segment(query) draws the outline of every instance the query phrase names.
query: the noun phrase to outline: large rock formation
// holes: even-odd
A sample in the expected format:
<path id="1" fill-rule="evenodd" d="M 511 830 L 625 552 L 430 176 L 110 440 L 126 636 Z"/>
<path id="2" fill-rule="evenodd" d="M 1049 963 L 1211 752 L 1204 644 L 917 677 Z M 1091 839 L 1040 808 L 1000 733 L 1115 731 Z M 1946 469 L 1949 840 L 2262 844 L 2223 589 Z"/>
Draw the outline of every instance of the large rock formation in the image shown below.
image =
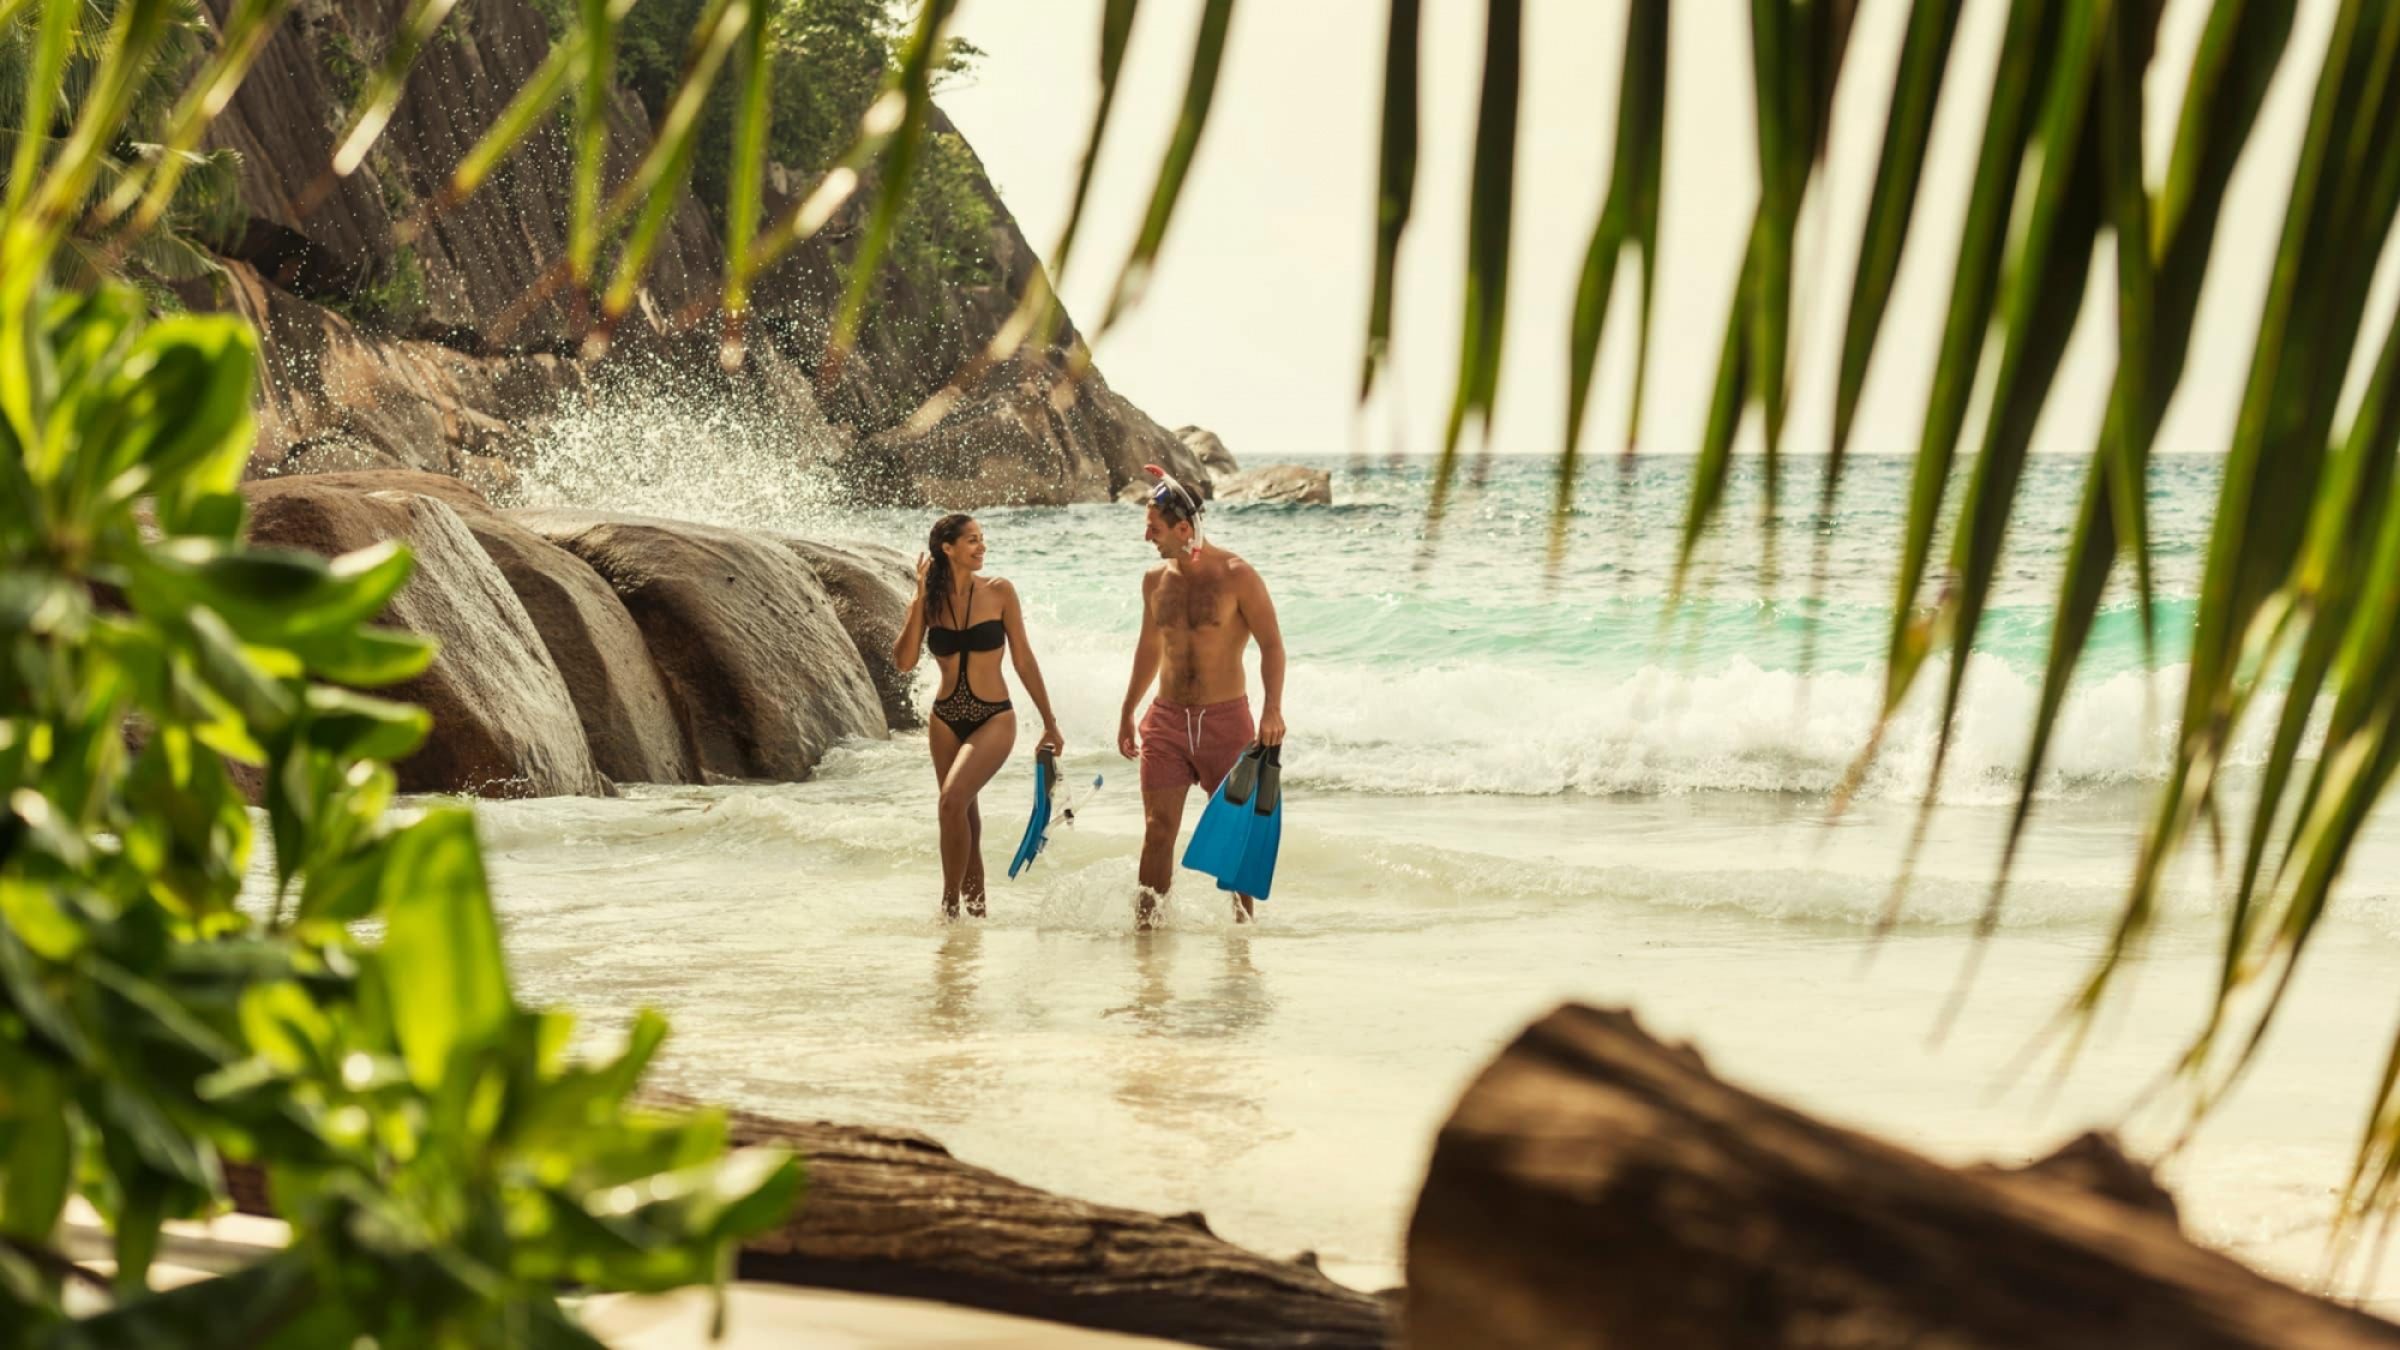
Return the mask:
<path id="1" fill-rule="evenodd" d="M 891 656 L 915 589 L 915 577 L 906 556 L 886 546 L 859 542 L 830 543 L 782 536 L 781 541 L 810 567 L 832 598 L 836 615 L 853 642 L 881 701 L 888 727 L 906 730 L 923 724 L 914 702 L 914 673 L 898 670 Z"/>
<path id="2" fill-rule="evenodd" d="M 374 64 L 388 48 L 403 7 L 310 1 L 290 9 L 227 109 L 211 128 L 209 142 L 241 153 L 241 195 L 250 218 L 236 250 L 279 288 L 314 302 L 347 302 L 372 289 L 384 290 L 394 333 L 498 350 L 572 353 L 584 335 L 566 291 L 536 296 L 537 283 L 564 253 L 572 191 L 573 156 L 559 121 L 540 124 L 482 193 L 435 213 L 426 212 L 453 170 L 541 64 L 552 42 L 548 22 L 527 0 L 483 0 L 462 9 L 422 48 L 387 130 L 354 174 L 336 180 L 327 171 L 336 142 Z M 629 338 L 663 331 L 662 316 L 713 297 L 722 266 L 705 213 L 687 197 L 665 229 Z M 620 93 L 610 119 L 608 177 L 614 182 L 629 173 L 651 133 L 638 102 Z M 221 22 L 232 0 L 205 0 Z"/>
<path id="3" fill-rule="evenodd" d="M 972 186 L 992 207 L 988 283 L 912 277 L 887 264 L 855 353 L 835 370 L 821 360 L 872 196 L 871 188 L 758 280 L 748 363 L 732 378 L 718 370 L 713 302 L 723 267 L 716 231 L 696 199 L 679 202 L 638 302 L 604 361 L 584 358 L 585 318 L 557 275 L 569 217 L 572 160 L 558 126 L 546 122 L 476 196 L 430 210 L 456 165 L 545 57 L 551 30 L 530 0 L 485 0 L 460 10 L 423 50 L 387 133 L 352 176 L 326 173 L 337 135 L 400 11 L 314 1 L 291 10 L 209 139 L 241 154 L 241 193 L 247 213 L 223 281 L 182 286 L 185 303 L 238 311 L 261 332 L 266 380 L 252 474 L 405 467 L 454 474 L 500 489 L 533 430 L 573 411 L 601 380 L 654 381 L 754 411 L 756 428 L 801 464 L 824 464 L 876 499 L 941 506 L 1104 500 L 1153 461 L 1190 473 L 1198 464 L 1179 442 L 1090 372 L 1067 387 L 1062 372 L 1081 340 L 1068 322 L 1048 347 L 996 372 L 976 373 L 976 359 L 1042 266 L 977 165 Z M 620 92 L 610 117 L 608 172 L 612 183 L 628 172 L 651 135 L 639 102 Z M 928 432 L 910 434 L 911 418 L 956 380 L 968 385 Z M 801 175 L 770 165 L 771 209 L 810 188 Z M 937 112 L 933 134 L 956 135 Z M 231 0 L 205 0 L 220 19 Z"/>
<path id="4" fill-rule="evenodd" d="M 579 556 L 609 582 L 644 635 L 677 707 L 703 776 L 719 780 L 805 780 L 830 745 L 841 738 L 888 736 L 883 706 L 825 585 L 791 550 L 767 538 L 705 526 L 590 513 L 534 510 L 514 513 L 512 519 Z"/>
<path id="5" fill-rule="evenodd" d="M 375 491 L 290 477 L 245 486 L 252 512 L 248 531 L 253 542 L 334 556 L 395 538 L 407 542 L 417 561 L 412 578 L 386 609 L 385 623 L 436 639 L 441 650 L 426 673 L 379 693 L 425 706 L 436 729 L 417 752 L 396 766 L 399 783 L 407 791 L 467 791 L 496 796 L 532 796 L 605 791 L 567 686 L 524 606 L 451 504 L 416 492 Z"/>

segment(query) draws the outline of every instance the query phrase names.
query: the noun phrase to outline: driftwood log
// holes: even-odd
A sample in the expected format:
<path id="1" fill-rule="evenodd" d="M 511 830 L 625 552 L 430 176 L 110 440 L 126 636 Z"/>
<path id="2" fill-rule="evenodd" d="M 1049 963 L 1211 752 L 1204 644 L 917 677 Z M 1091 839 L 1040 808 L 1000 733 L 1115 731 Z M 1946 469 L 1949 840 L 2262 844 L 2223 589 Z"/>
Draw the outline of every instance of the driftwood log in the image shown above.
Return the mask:
<path id="1" fill-rule="evenodd" d="M 1717 1080 L 1693 1050 L 1658 1043 L 1625 1014 L 1567 1005 L 1531 1027 L 1473 1083 L 1441 1133 L 1408 1237 L 1405 1327 L 1409 1346 L 1874 1349 L 1885 1347 L 2041 1347 L 2145 1350 L 2149 1347 L 2400 1347 L 2400 1327 L 2296 1291 L 2183 1238 L 2166 1199 L 2141 1170 L 2093 1138 L 2026 1170 L 1954 1169 L 1775 1104 Z"/>
<path id="2" fill-rule="evenodd" d="M 1040 1190 L 961 1162 L 930 1138 L 907 1131 L 784 1122 L 737 1112 L 732 1133 L 742 1143 L 775 1143 L 793 1148 L 807 1160 L 809 1188 L 794 1220 L 746 1245 L 738 1268 L 744 1278 L 940 1300 L 1082 1326 L 1223 1347 L 1383 1347 L 1390 1338 L 1384 1302 L 1335 1283 L 1302 1262 L 1270 1259 L 1215 1238 L 1198 1213 L 1168 1217 L 1089 1203 Z"/>
<path id="3" fill-rule="evenodd" d="M 736 1143 L 788 1146 L 806 1160 L 806 1191 L 798 1211 L 782 1228 L 755 1238 L 741 1253 L 737 1273 L 744 1279 L 927 1299 L 1074 1325 L 1242 1350 L 1379 1350 L 1391 1342 L 1389 1304 L 1326 1279 L 1308 1260 L 1271 1259 L 1214 1237 L 1199 1213 L 1168 1217 L 1081 1201 L 1025 1185 L 959 1160 L 929 1137 L 903 1130 L 787 1121 L 734 1112 L 731 1130 Z M 253 1166 L 228 1165 L 236 1205 L 249 1212 L 270 1214 L 262 1178 Z"/>

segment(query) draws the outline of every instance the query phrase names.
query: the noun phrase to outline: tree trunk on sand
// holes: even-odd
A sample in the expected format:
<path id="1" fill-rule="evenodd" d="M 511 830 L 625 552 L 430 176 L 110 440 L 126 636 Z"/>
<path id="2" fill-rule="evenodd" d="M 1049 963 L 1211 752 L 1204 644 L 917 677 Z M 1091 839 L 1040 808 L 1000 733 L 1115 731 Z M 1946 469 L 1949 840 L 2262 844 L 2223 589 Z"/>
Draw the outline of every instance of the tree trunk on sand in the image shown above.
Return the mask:
<path id="1" fill-rule="evenodd" d="M 1407 1343 L 1413 1346 L 1793 1348 L 2042 1347 L 2144 1350 L 2148 1347 L 2400 1347 L 2400 1327 L 2304 1294 L 2185 1240 L 2141 1170 L 2090 1138 L 2023 1171 L 1951 1168 L 1773 1104 L 1714 1078 L 1695 1051 L 1654 1041 L 1626 1014 L 1568 1005 L 1531 1027 L 1472 1084 L 1441 1133 L 1408 1238 Z"/>
<path id="2" fill-rule="evenodd" d="M 1217 1239 L 1197 1212 L 1169 1217 L 1098 1205 L 1037 1189 L 960 1161 L 935 1141 L 912 1131 L 785 1121 L 739 1112 L 730 1117 L 734 1143 L 789 1147 L 805 1160 L 806 1188 L 798 1210 L 782 1227 L 746 1243 L 737 1270 L 742 1279 L 927 1299 L 1073 1325 L 1242 1350 L 1379 1350 L 1392 1342 L 1386 1301 L 1336 1284 L 1315 1270 L 1312 1259 L 1277 1261 Z M 242 1210 L 270 1214 L 263 1178 L 253 1164 L 228 1164 L 230 1190 Z"/>
<path id="3" fill-rule="evenodd" d="M 744 1278 L 932 1299 L 1088 1327 L 1223 1347 L 1348 1347 L 1377 1350 L 1391 1342 L 1384 1302 L 1334 1283 L 1303 1262 L 1271 1259 L 1217 1239 L 1198 1213 L 1168 1217 L 1098 1205 L 1043 1191 L 959 1161 L 931 1139 L 906 1131 L 786 1122 L 735 1112 L 731 1134 L 741 1144 L 770 1143 L 794 1148 L 807 1162 L 807 1191 L 794 1219 L 746 1244 L 738 1270 Z"/>

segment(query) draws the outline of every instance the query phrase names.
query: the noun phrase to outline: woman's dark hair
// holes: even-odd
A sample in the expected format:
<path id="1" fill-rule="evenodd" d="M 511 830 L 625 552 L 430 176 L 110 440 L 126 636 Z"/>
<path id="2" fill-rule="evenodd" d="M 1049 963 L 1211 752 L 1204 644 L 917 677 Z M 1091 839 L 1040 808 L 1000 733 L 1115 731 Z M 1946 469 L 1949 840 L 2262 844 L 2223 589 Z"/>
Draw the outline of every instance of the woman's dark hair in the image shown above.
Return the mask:
<path id="1" fill-rule="evenodd" d="M 945 608 L 952 603 L 952 567 L 944 546 L 958 542 L 968 526 L 973 523 L 973 517 L 964 513 L 954 513 L 940 518 L 932 527 L 928 536 L 927 602 L 925 620 L 927 629 L 931 630 L 937 605 Z"/>

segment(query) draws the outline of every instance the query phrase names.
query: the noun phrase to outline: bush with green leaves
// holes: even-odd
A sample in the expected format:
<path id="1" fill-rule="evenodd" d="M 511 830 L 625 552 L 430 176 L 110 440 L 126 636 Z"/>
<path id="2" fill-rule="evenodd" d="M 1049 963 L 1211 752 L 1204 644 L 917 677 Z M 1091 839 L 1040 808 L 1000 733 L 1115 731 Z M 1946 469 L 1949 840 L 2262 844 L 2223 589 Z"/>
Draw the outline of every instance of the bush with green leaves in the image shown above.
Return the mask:
<path id="1" fill-rule="evenodd" d="M 179 179 L 161 226 L 109 248 L 91 232 L 73 231 L 51 263 L 61 284 L 85 287 L 106 273 L 142 283 L 157 307 L 170 293 L 165 284 L 198 280 L 219 270 L 206 247 L 238 232 L 241 216 L 237 155 L 229 150 L 201 151 L 161 144 L 160 129 L 172 111 L 184 75 L 209 37 L 209 26 L 195 0 L 178 0 L 165 8 L 158 54 L 135 85 L 123 123 L 102 148 L 93 193 L 106 194 L 171 155 L 179 164 Z M 28 95 L 35 88 L 51 91 L 43 115 L 64 122 L 90 96 L 99 67 L 97 42 L 72 43 L 53 78 L 37 84 L 32 77 L 40 40 L 39 11 L 29 7 L 0 21 L 0 135 L 9 138 L 37 105 Z M 119 0 L 90 0 L 89 20 L 96 31 L 116 15 Z M 6 184 L 16 167 L 9 159 L 0 158 L 0 185 Z"/>
<path id="2" fill-rule="evenodd" d="M 86 221 L 112 137 L 84 133 L 121 125 L 164 4 L 126 0 L 105 39 L 76 133 L 52 143 L 39 116 L 0 201 L 0 1324 L 12 1344 L 234 1346 L 592 1344 L 560 1299 L 572 1290 L 658 1290 L 724 1278 L 739 1239 L 781 1220 L 801 1187 L 798 1162 L 777 1150 L 728 1151 L 722 1113 L 649 1110 L 631 1097 L 665 1030 L 645 1013 L 607 1057 L 571 1054 L 568 1015 L 520 1007 L 511 991 L 470 811 L 395 807 L 391 761 L 412 752 L 429 730 L 423 711 L 361 692 L 415 675 L 433 654 L 425 641 L 372 626 L 412 566 L 397 544 L 333 559 L 248 547 L 238 486 L 252 438 L 257 355 L 248 327 L 231 316 L 148 317 L 141 293 L 117 282 L 54 291 L 51 264 Z M 147 1283 L 165 1222 L 224 1209 L 232 1164 L 257 1168 L 293 1240 L 244 1269 L 158 1294 Z M 98 1278 L 66 1256 L 67 1204 L 80 1195 L 114 1232 L 115 1274 Z M 34 72 L 55 71 L 69 47 L 80 0 L 43 0 Z M 233 765 L 249 765 L 264 811 L 249 809 Z"/>
<path id="3" fill-rule="evenodd" d="M 852 145 L 867 109 L 894 75 L 908 35 L 907 6 L 888 0 L 766 0 L 775 77 L 767 94 L 766 156 L 810 181 L 833 168 Z M 965 141 L 953 134 L 931 134 L 892 239 L 890 262 L 912 285 L 985 285 L 993 278 L 989 241 L 996 220 Z M 627 13 L 619 34 L 618 73 L 656 122 L 664 119 L 681 80 L 697 30 L 717 7 L 702 0 L 646 0 Z M 692 172 L 693 191 L 712 217 L 722 220 L 728 202 L 736 88 L 728 82 L 712 90 L 700 114 Z M 956 40 L 947 47 L 936 78 L 964 75 L 980 52 Z"/>

